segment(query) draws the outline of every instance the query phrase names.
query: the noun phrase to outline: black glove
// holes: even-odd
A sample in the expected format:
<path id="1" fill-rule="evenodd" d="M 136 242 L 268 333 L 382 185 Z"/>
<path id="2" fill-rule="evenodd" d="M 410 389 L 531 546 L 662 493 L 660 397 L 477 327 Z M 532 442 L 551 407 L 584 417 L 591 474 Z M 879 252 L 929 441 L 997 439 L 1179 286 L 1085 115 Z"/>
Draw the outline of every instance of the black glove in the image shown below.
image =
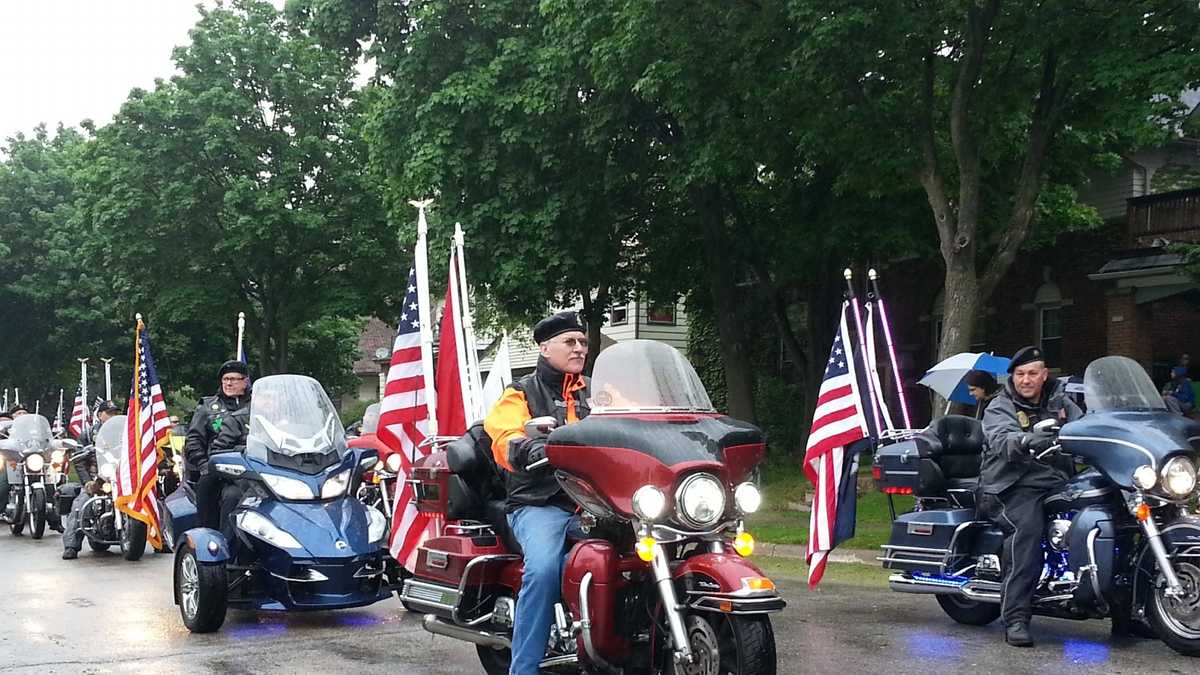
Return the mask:
<path id="1" fill-rule="evenodd" d="M 1030 454 L 1034 456 L 1041 454 L 1057 443 L 1057 433 L 1046 431 L 1035 431 L 1025 435 L 1023 441 L 1023 445 Z"/>
<path id="2" fill-rule="evenodd" d="M 512 466 L 519 471 L 527 471 L 528 466 L 546 458 L 545 438 L 534 439 L 524 438 L 515 440 L 510 443 L 509 459 Z"/>

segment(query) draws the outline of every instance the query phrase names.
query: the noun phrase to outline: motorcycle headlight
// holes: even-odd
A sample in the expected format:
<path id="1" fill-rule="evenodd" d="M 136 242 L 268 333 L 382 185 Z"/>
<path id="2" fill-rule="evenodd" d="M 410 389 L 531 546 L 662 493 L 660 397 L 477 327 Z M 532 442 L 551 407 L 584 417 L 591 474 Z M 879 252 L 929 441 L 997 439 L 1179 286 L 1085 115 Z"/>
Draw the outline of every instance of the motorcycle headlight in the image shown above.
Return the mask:
<path id="1" fill-rule="evenodd" d="M 1186 457 L 1176 457 L 1169 460 L 1161 469 L 1162 483 L 1163 488 L 1167 493 L 1177 497 L 1187 497 L 1195 489 L 1197 480 L 1197 469 L 1192 460 Z"/>
<path id="2" fill-rule="evenodd" d="M 367 514 L 369 523 L 368 538 L 370 543 L 382 542 L 387 533 L 387 521 L 384 515 L 376 508 L 367 507 Z"/>
<path id="3" fill-rule="evenodd" d="M 351 470 L 347 469 L 326 479 L 321 488 L 321 499 L 330 499 L 344 495 L 350 482 Z"/>
<path id="4" fill-rule="evenodd" d="M 26 457 L 25 462 L 27 472 L 34 473 L 41 473 L 45 465 L 45 458 L 40 454 L 33 454 Z"/>
<path id="5" fill-rule="evenodd" d="M 240 529 L 271 544 L 281 548 L 294 549 L 299 549 L 303 548 L 297 540 L 289 533 L 281 529 L 264 516 L 254 511 L 245 510 L 238 513 L 236 517 L 236 523 Z"/>
<path id="6" fill-rule="evenodd" d="M 312 490 L 306 483 L 299 480 L 263 473 L 262 478 L 271 490 L 280 498 L 294 500 L 311 500 L 316 498 Z"/>
<path id="7" fill-rule="evenodd" d="M 1132 479 L 1134 483 L 1139 489 L 1146 490 L 1152 489 L 1157 483 L 1157 475 L 1151 466 L 1147 465 L 1141 465 L 1133 472 Z"/>
<path id="8" fill-rule="evenodd" d="M 402 466 L 402 462 L 401 457 L 397 454 L 394 453 L 389 455 L 385 463 L 388 471 L 394 474 L 398 474 Z"/>
<path id="9" fill-rule="evenodd" d="M 116 474 L 116 465 L 112 463 L 105 463 L 101 465 L 99 470 L 102 477 L 108 480 L 115 480 Z"/>
<path id="10" fill-rule="evenodd" d="M 61 466 L 65 457 L 64 451 L 60 450 L 54 450 L 51 454 L 51 464 Z"/>
<path id="11" fill-rule="evenodd" d="M 750 514 L 756 512 L 761 505 L 761 494 L 757 487 L 752 483 L 746 482 L 737 486 L 734 492 L 735 504 L 740 511 L 745 514 Z"/>
<path id="12" fill-rule="evenodd" d="M 694 526 L 705 527 L 715 524 L 724 513 L 726 501 L 726 492 L 722 483 L 714 475 L 703 473 L 698 473 L 690 476 L 683 481 L 677 493 L 678 512 L 684 521 Z"/>
<path id="13" fill-rule="evenodd" d="M 660 489 L 652 485 L 644 485 L 633 494 L 632 501 L 633 510 L 642 520 L 654 521 L 662 516 L 666 506 L 666 497 Z"/>

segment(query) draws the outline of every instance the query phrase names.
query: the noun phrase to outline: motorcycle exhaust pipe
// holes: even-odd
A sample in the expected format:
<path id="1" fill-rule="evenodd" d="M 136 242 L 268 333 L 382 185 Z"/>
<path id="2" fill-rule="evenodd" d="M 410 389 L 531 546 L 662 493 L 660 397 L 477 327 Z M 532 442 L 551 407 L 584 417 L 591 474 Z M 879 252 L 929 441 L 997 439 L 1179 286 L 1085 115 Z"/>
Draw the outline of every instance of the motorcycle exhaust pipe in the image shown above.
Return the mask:
<path id="1" fill-rule="evenodd" d="M 916 579 L 899 574 L 894 574 L 889 579 L 889 589 L 895 592 L 919 594 L 932 594 L 957 595 L 974 601 L 999 603 L 1001 599 L 1000 591 L 1001 585 L 996 582 L 974 579 L 963 582 L 937 580 L 933 579 Z"/>
<path id="2" fill-rule="evenodd" d="M 491 633 L 458 626 L 444 621 L 432 614 L 425 614 L 422 622 L 424 629 L 432 633 L 497 649 L 511 649 L 511 642 L 507 637 Z"/>

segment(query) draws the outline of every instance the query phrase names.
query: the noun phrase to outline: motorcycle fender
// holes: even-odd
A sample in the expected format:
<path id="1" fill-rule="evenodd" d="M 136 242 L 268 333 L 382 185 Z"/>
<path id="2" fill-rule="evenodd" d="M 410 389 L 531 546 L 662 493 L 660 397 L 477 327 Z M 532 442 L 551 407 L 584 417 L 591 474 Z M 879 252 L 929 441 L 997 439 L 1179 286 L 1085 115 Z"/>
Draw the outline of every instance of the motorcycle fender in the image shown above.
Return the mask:
<path id="1" fill-rule="evenodd" d="M 30 484 L 30 488 L 37 490 L 44 490 L 44 484 L 39 481 L 38 482 L 34 482 Z"/>
<path id="2" fill-rule="evenodd" d="M 1160 528 L 1161 538 L 1168 554 L 1173 561 L 1184 557 L 1194 564 L 1200 564 L 1200 517 L 1190 516 L 1182 516 Z M 1149 545 L 1144 540 L 1137 555 L 1137 560 L 1134 571 L 1134 598 L 1135 606 L 1139 606 L 1145 602 L 1151 585 L 1155 582 L 1157 562 Z"/>
<path id="3" fill-rule="evenodd" d="M 223 562 L 229 560 L 231 556 L 228 543 L 224 536 L 217 530 L 209 528 L 196 528 L 186 532 L 184 536 L 189 546 L 194 552 L 198 562 L 207 563 Z"/>
<path id="4" fill-rule="evenodd" d="M 678 588 L 682 590 L 680 599 L 682 603 L 695 610 L 720 612 L 734 614 L 763 614 L 782 610 L 787 604 L 763 572 L 749 561 L 735 554 L 715 553 L 703 553 L 685 559 L 673 569 L 672 574 Z M 752 583 L 759 587 L 751 588 Z"/>

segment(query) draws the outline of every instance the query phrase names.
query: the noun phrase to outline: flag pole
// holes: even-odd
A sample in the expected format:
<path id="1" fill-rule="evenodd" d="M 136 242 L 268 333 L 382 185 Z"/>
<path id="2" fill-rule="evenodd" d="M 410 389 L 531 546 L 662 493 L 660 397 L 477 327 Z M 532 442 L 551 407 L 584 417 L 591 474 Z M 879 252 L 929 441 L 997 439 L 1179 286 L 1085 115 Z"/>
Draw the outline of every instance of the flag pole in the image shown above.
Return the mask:
<path id="1" fill-rule="evenodd" d="M 64 392 L 63 388 L 60 388 L 60 394 L 59 399 L 58 410 L 56 414 L 56 422 L 60 430 L 62 429 L 63 406 L 64 404 Z"/>
<path id="2" fill-rule="evenodd" d="M 456 314 L 452 318 L 455 335 L 455 356 L 459 365 L 458 372 L 460 389 L 464 411 L 464 417 L 469 423 L 474 421 L 474 406 L 470 381 L 469 364 L 466 359 L 465 351 L 466 347 L 462 321 L 462 294 L 459 287 L 459 276 L 457 270 L 456 249 L 452 244 L 450 255 L 450 265 L 448 281 L 451 299 L 451 307 L 447 308 Z M 448 355 L 442 354 L 440 358 L 444 358 Z"/>
<path id="3" fill-rule="evenodd" d="M 35 400 L 35 414 L 41 415 L 40 414 L 40 398 Z"/>
<path id="4" fill-rule="evenodd" d="M 19 391 L 19 387 L 15 387 L 14 390 L 15 406 L 21 406 Z"/>
<path id="5" fill-rule="evenodd" d="M 237 333 L 235 358 L 241 361 L 243 353 L 243 340 L 245 324 L 245 312 L 239 312 L 237 322 Z"/>
<path id="6" fill-rule="evenodd" d="M 81 365 L 81 376 L 80 385 L 81 399 L 84 410 L 84 419 L 83 424 L 86 425 L 88 420 L 89 407 L 87 403 L 87 366 L 88 358 L 77 358 Z"/>
<path id="7" fill-rule="evenodd" d="M 848 297 L 854 314 L 859 352 L 866 359 L 866 347 L 863 332 L 863 325 L 857 296 L 852 282 L 853 274 L 851 268 L 846 268 L 843 273 L 846 282 Z M 879 412 L 876 403 L 876 396 L 872 379 L 868 371 L 866 379 L 868 391 L 868 398 L 874 423 L 873 431 L 876 436 L 880 433 L 881 423 Z"/>
<path id="8" fill-rule="evenodd" d="M 101 360 L 104 364 L 105 372 L 105 388 L 106 394 L 105 398 L 108 402 L 112 400 L 111 381 L 111 366 L 112 358 L 106 358 L 102 357 Z"/>
<path id="9" fill-rule="evenodd" d="M 878 287 L 878 272 L 872 267 L 868 272 L 868 277 L 879 313 L 896 387 L 903 420 L 907 430 L 912 428 L 900 371 L 889 321 L 885 307 L 884 301 Z"/>
<path id="10" fill-rule="evenodd" d="M 418 209 L 418 237 L 414 255 L 418 289 L 418 310 L 420 326 L 422 363 L 430 436 L 437 436 L 436 391 L 433 363 L 433 335 L 430 315 L 427 250 L 427 226 L 426 210 L 432 203 L 433 199 L 409 201 L 410 205 Z"/>
<path id="11" fill-rule="evenodd" d="M 486 413 L 482 395 L 483 388 L 473 321 L 473 314 L 471 310 L 465 263 L 464 245 L 465 237 L 460 223 L 456 221 L 454 240 L 456 250 L 457 272 L 459 280 L 460 294 L 462 298 L 460 309 L 469 377 L 468 383 L 472 393 L 470 400 L 474 403 L 473 413 L 474 419 L 481 419 Z"/>

